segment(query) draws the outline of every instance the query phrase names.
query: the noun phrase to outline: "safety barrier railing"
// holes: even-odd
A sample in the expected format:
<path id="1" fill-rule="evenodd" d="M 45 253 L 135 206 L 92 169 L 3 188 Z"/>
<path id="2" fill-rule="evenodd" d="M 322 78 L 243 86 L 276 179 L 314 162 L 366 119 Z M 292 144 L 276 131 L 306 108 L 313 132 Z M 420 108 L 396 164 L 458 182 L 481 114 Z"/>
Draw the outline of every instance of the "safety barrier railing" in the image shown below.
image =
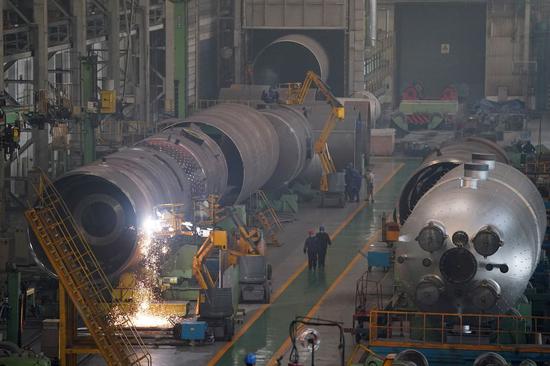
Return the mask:
<path id="1" fill-rule="evenodd" d="M 488 314 L 463 314 L 393 311 L 372 310 L 370 314 L 369 331 L 369 346 L 376 346 L 473 349 L 509 351 L 521 349 L 528 351 L 550 353 L 550 322 L 550 317 Z"/>

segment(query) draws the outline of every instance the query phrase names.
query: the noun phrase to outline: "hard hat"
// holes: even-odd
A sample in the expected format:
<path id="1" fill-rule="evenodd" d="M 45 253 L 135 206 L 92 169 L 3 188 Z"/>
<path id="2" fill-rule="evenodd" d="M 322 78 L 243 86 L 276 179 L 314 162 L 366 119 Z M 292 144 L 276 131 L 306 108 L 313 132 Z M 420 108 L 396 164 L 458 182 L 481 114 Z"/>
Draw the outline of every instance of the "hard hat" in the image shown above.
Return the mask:
<path id="1" fill-rule="evenodd" d="M 244 360 L 246 365 L 255 365 L 256 363 L 256 355 L 253 353 L 248 353 L 245 357 L 245 359 Z"/>
<path id="2" fill-rule="evenodd" d="M 324 232 L 325 231 L 325 227 L 321 225 L 319 228 L 320 233 L 321 232 Z"/>
<path id="3" fill-rule="evenodd" d="M 313 233 L 314 235 L 314 230 L 310 229 L 308 230 L 308 234 L 312 235 Z"/>

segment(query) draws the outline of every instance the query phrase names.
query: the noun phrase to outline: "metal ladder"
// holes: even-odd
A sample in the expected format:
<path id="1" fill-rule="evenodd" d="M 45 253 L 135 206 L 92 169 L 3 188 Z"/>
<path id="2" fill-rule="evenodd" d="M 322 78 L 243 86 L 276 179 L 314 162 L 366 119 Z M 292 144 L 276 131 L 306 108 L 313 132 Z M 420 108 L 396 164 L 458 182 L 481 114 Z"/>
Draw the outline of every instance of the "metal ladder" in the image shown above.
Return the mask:
<path id="1" fill-rule="evenodd" d="M 257 212 L 255 213 L 255 217 L 262 227 L 266 238 L 269 238 L 268 243 L 273 245 L 280 246 L 281 244 L 278 240 L 277 233 L 283 230 L 283 226 L 279 217 L 271 202 L 266 195 L 264 191 L 260 190 L 255 193 L 254 199 Z"/>
<path id="2" fill-rule="evenodd" d="M 42 173 L 38 189 L 38 204 L 25 212 L 25 217 L 47 256 L 62 285 L 79 312 L 104 359 L 109 366 L 152 365 L 152 359 L 146 347 L 126 313 L 113 314 L 112 304 L 107 300 L 113 290 L 111 285 L 66 205 L 58 192 L 46 176 Z"/>

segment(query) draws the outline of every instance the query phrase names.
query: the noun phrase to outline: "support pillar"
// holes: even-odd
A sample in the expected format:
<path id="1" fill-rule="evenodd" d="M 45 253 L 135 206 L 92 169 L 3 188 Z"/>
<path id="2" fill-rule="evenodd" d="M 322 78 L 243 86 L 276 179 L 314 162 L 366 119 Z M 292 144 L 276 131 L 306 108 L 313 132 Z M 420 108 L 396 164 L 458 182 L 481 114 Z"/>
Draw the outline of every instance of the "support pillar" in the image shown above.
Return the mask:
<path id="1" fill-rule="evenodd" d="M 176 104 L 175 109 L 177 118 L 185 118 L 187 113 L 187 59 L 188 55 L 187 51 L 188 43 L 188 38 L 187 11 L 188 1 L 181 1 L 174 4 L 175 29 L 174 36 L 174 51 L 175 73 L 174 77 L 175 95 Z"/>
<path id="2" fill-rule="evenodd" d="M 138 112 L 138 117 L 145 122 L 146 130 L 151 130 L 150 95 L 150 46 L 149 23 L 149 0 L 139 0 L 139 12 L 136 17 L 138 30 L 138 38 L 139 49 L 138 60 L 139 64 L 138 75 L 138 84 L 136 90 L 136 105 Z"/>
<path id="3" fill-rule="evenodd" d="M 2 14 L 0 18 L 0 35 L 1 33 L 0 40 L 0 64 L 2 67 L 2 74 L 0 80 L 0 96 L 2 95 L 5 88 L 3 65 L 4 65 L 4 46 L 3 35 L 4 35 L 3 31 L 4 27 L 3 22 L 3 15 L 4 4 L 5 0 L 0 0 L 0 14 Z"/>
<path id="4" fill-rule="evenodd" d="M 4 232 L 7 228 L 6 211 L 7 200 L 5 178 L 6 178 L 5 174 L 6 166 L 5 159 L 0 153 L 0 222 L 0 232 Z M 4 65 L 4 60 L 3 23 L 3 16 L 4 0 L 0 0 L 0 14 L 3 14 L 0 17 L 0 64 L 2 67 L 2 71 L 0 79 L 0 109 L 4 103 L 4 89 L 5 89 L 3 65 Z"/>
<path id="5" fill-rule="evenodd" d="M 72 38 L 71 61 L 71 81 L 73 84 L 73 88 L 71 92 L 71 97 L 73 105 L 74 106 L 82 107 L 86 105 L 82 103 L 81 97 L 80 84 L 80 58 L 86 56 L 86 29 L 87 25 L 86 18 L 86 0 L 73 0 L 70 2 L 71 6 L 71 22 Z"/>
<path id="6" fill-rule="evenodd" d="M 107 1 L 108 11 L 109 33 L 107 47 L 109 51 L 109 57 L 108 78 L 114 80 L 114 89 L 118 96 L 120 89 L 120 36 L 119 38 L 120 30 L 120 17 L 119 0 Z"/>
<path id="7" fill-rule="evenodd" d="M 236 0 L 234 3 L 234 52 L 235 72 L 234 70 L 235 78 L 235 83 L 239 84 L 245 82 L 242 75 L 243 67 L 243 40 L 243 36 L 242 23 L 243 19 L 242 12 L 242 1 Z"/>
<path id="8" fill-rule="evenodd" d="M 34 55 L 33 62 L 34 82 L 35 104 L 38 113 L 46 113 L 44 106 L 48 93 L 48 49 L 47 20 L 47 0 L 33 0 L 33 14 L 35 26 L 34 31 Z M 40 129 L 37 127 L 32 127 L 33 151 L 34 158 L 33 163 L 34 168 L 38 168 L 46 172 L 48 171 L 50 157 L 48 143 L 48 127 L 47 125 Z"/>
<path id="9" fill-rule="evenodd" d="M 21 305 L 21 273 L 12 264 L 13 268 L 8 268 L 7 280 L 8 278 L 8 302 L 9 306 L 7 324 L 7 340 L 21 346 L 21 326 L 22 322 Z"/>
<path id="10" fill-rule="evenodd" d="M 96 157 L 95 131 L 97 115 L 96 113 L 82 113 L 81 124 L 81 145 L 82 163 L 83 165 L 88 164 L 94 161 Z M 85 106 L 90 101 L 97 99 L 95 93 L 97 86 L 97 56 L 89 56 L 81 58 L 80 70 L 82 102 Z"/>
<path id="11" fill-rule="evenodd" d="M 174 3 L 166 0 L 165 5 L 165 43 L 165 77 L 164 82 L 165 102 L 164 109 L 167 114 L 174 114 L 175 108 L 175 92 L 174 87 L 175 77 L 174 72 L 175 74 L 175 26 Z"/>

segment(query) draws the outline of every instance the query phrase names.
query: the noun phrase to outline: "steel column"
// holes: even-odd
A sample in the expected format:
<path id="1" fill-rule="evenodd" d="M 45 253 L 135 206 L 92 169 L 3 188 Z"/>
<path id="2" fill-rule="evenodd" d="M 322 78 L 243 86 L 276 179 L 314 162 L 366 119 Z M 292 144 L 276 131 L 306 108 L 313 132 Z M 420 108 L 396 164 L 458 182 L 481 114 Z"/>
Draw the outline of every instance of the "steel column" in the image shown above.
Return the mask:
<path id="1" fill-rule="evenodd" d="M 164 84 L 165 100 L 164 109 L 166 113 L 173 114 L 175 110 L 174 99 L 175 92 L 174 88 L 175 76 L 174 78 L 175 64 L 175 41 L 174 43 L 175 25 L 174 4 L 169 1 L 165 1 L 165 29 L 164 27 L 165 34 L 165 73 Z"/>
<path id="2" fill-rule="evenodd" d="M 138 61 L 139 65 L 138 72 L 138 84 L 136 90 L 136 105 L 138 113 L 138 118 L 146 122 L 145 125 L 147 129 L 151 129 L 150 100 L 150 46 L 149 23 L 149 0 L 139 0 L 139 7 L 136 19 L 139 41 L 138 39 L 139 49 Z"/>
<path id="3" fill-rule="evenodd" d="M 71 24 L 72 38 L 71 61 L 71 83 L 73 84 L 71 92 L 71 98 L 74 106 L 84 106 L 81 102 L 80 84 L 79 79 L 80 78 L 79 71 L 80 58 L 86 55 L 86 0 L 73 0 L 71 3 Z"/>
<path id="4" fill-rule="evenodd" d="M 9 306 L 7 324 L 7 340 L 21 346 L 21 315 L 20 298 L 21 293 L 20 289 L 21 285 L 21 273 L 15 268 L 9 268 L 7 276 L 8 280 L 8 302 Z"/>
<path id="5" fill-rule="evenodd" d="M 5 174 L 6 166 L 4 157 L 0 155 L 0 232 L 6 230 L 7 222 L 5 214 L 6 212 L 7 196 L 5 190 L 6 187 L 5 182 Z M 0 14 L 3 14 L 0 17 L 0 30 L 2 33 L 0 36 L 0 65 L 2 65 L 2 73 L 0 79 L 0 108 L 4 102 L 4 89 L 5 89 L 3 65 L 4 65 L 4 53 L 3 30 L 3 16 L 4 0 L 0 0 Z"/>
<path id="6" fill-rule="evenodd" d="M 47 0 L 33 0 L 33 12 L 35 28 L 33 68 L 34 78 L 35 106 L 37 103 L 37 98 L 39 90 L 44 90 L 47 96 L 48 84 L 48 46 L 47 23 Z M 36 127 L 32 127 L 32 139 L 34 142 L 34 147 L 33 151 L 34 159 L 33 166 L 47 172 L 49 164 L 48 141 L 47 125 L 42 131 Z M 40 113 L 45 113 L 46 111 L 37 110 Z"/>
<path id="7" fill-rule="evenodd" d="M 108 42 L 109 57 L 108 78 L 114 80 L 114 89 L 118 96 L 120 85 L 120 35 L 119 37 L 120 29 L 120 16 L 119 1 L 117 0 L 107 2 L 108 10 L 108 20 L 109 24 L 108 27 L 109 31 Z"/>
<path id="8" fill-rule="evenodd" d="M 97 56 L 90 56 L 81 58 L 81 64 L 80 69 L 81 73 L 80 78 L 82 102 L 84 106 L 91 100 L 96 100 L 97 76 Z M 82 164 L 88 164 L 94 161 L 96 156 L 95 145 L 95 126 L 97 115 L 89 113 L 84 113 L 80 123 Z"/>
<path id="9" fill-rule="evenodd" d="M 4 63 L 4 39 L 3 28 L 4 30 L 3 21 L 3 17 L 4 1 L 6 0 L 0 0 L 0 14 L 3 14 L 0 18 L 0 34 L 1 32 L 0 41 L 0 65 L 2 65 L 2 74 L 0 80 L 0 97 L 3 93 L 4 89 L 5 88 L 3 67 Z"/>
<path id="10" fill-rule="evenodd" d="M 176 103 L 176 114 L 178 118 L 185 118 L 187 110 L 187 51 L 188 44 L 187 23 L 187 11 L 188 1 L 181 1 L 174 4 L 175 27 L 174 36 L 174 47 L 175 73 L 174 77 L 175 89 L 178 91 L 175 93 Z"/>

